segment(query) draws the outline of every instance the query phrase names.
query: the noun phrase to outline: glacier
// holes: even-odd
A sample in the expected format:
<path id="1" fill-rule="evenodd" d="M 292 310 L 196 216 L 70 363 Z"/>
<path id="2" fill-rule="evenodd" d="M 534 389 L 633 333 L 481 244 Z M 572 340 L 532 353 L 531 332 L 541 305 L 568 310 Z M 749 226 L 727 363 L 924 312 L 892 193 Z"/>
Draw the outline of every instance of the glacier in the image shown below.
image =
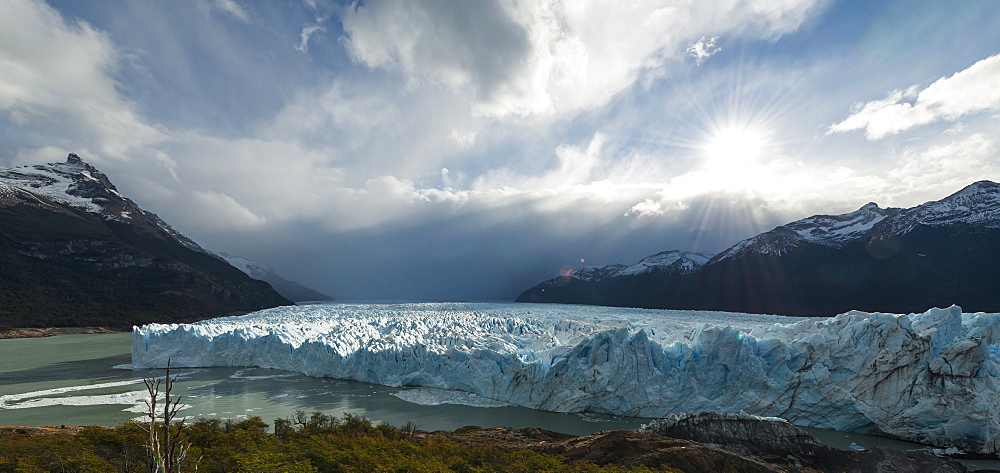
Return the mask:
<path id="1" fill-rule="evenodd" d="M 1000 403 L 1000 313 L 964 313 L 957 305 L 916 314 L 850 312 L 830 318 L 803 318 L 718 312 L 658 310 L 520 303 L 437 303 L 369 304 L 332 303 L 277 308 L 188 324 L 151 324 L 133 329 L 132 361 L 135 368 L 163 368 L 169 359 L 175 367 L 239 366 L 273 368 L 392 386 L 415 386 L 463 391 L 509 404 L 560 412 L 584 412 L 656 418 L 687 412 L 741 413 L 786 419 L 793 424 L 884 436 L 983 453 L 1000 453 L 998 410 Z"/>

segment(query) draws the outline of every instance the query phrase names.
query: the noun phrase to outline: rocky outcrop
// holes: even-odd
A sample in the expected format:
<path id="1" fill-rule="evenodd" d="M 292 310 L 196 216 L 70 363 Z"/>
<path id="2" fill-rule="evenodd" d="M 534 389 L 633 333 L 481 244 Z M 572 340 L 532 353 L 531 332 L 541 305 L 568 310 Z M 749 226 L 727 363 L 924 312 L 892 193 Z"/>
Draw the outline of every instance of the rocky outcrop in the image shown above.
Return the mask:
<path id="1" fill-rule="evenodd" d="M 691 441 L 664 437 L 652 434 L 620 430 L 599 432 L 583 436 L 574 436 L 533 428 L 515 429 L 506 427 L 484 428 L 476 426 L 468 426 L 449 432 L 436 432 L 428 435 L 441 435 L 449 437 L 464 445 L 477 446 L 490 446 L 507 450 L 525 449 L 547 454 L 558 455 L 571 460 L 588 462 L 601 465 L 614 464 L 630 467 L 645 466 L 653 468 L 668 467 L 687 473 L 769 473 L 810 471 L 794 467 L 772 464 L 728 451 L 724 449 Z"/>
<path id="2" fill-rule="evenodd" d="M 657 421 L 643 427 L 643 432 L 670 438 L 676 438 L 715 445 L 736 454 L 752 457 L 764 462 L 798 468 L 810 468 L 822 471 L 870 473 L 890 472 L 907 473 L 946 473 L 967 471 L 962 465 L 952 460 L 936 456 L 928 450 L 905 451 L 881 447 L 875 447 L 859 451 L 843 451 L 823 444 L 803 430 L 781 419 L 756 417 L 747 415 L 725 415 L 705 413 L 697 415 L 683 415 Z"/>

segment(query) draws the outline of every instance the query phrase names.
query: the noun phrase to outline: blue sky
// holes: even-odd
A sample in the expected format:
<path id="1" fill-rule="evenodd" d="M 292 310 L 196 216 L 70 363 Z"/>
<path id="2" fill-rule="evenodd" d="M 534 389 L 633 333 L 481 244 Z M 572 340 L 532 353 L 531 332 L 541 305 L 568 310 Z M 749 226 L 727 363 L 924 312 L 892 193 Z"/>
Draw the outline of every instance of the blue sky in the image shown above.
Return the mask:
<path id="1" fill-rule="evenodd" d="M 988 1 L 956 2 L 783 0 L 779 1 L 488 1 L 400 0 L 341 3 L 320 0 L 62 1 L 0 0 L 0 166 L 60 161 L 74 151 L 107 173 L 123 192 L 208 248 L 264 261 L 283 275 L 339 297 L 406 299 L 507 299 L 568 265 L 627 263 L 665 249 L 718 252 L 741 239 L 808 214 L 851 212 L 869 201 L 902 208 L 943 197 L 978 179 L 1000 179 L 1000 4 Z"/>

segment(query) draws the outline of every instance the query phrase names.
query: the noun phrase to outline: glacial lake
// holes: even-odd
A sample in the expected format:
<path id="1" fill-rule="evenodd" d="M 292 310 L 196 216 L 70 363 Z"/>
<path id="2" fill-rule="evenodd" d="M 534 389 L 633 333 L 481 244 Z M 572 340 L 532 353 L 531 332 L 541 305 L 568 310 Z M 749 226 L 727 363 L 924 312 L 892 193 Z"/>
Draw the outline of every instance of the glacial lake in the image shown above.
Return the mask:
<path id="1" fill-rule="evenodd" d="M 411 420 L 424 430 L 453 429 L 467 425 L 533 427 L 580 435 L 611 429 L 635 429 L 649 419 L 555 413 L 511 406 L 493 407 L 495 402 L 454 392 L 419 388 L 395 388 L 352 381 L 309 377 L 298 373 L 271 369 L 226 367 L 222 368 L 183 368 L 173 372 L 181 376 L 174 391 L 188 407 L 179 412 L 188 417 L 206 416 L 240 419 L 258 416 L 271 425 L 274 419 L 290 417 L 296 410 L 319 411 L 335 415 L 347 412 L 364 416 L 373 421 L 401 425 Z M 163 370 L 115 369 L 130 362 L 131 333 L 64 335 L 43 338 L 0 340 L 0 425 L 46 426 L 51 425 L 114 425 L 143 415 L 145 390 L 142 380 L 143 375 L 163 376 Z"/>
<path id="2" fill-rule="evenodd" d="M 298 373 L 272 369 L 227 367 L 223 368 L 186 368 L 175 370 L 180 377 L 173 394 L 182 396 L 182 404 L 190 406 L 179 412 L 191 419 L 204 416 L 237 419 L 258 416 L 271 425 L 276 418 L 288 418 L 297 410 L 318 411 L 338 416 L 345 412 L 361 415 L 373 421 L 401 425 L 411 420 L 423 430 L 455 429 L 466 425 L 532 427 L 578 435 L 613 429 L 635 429 L 650 419 L 583 414 L 563 414 L 512 406 L 496 406 L 488 399 L 471 397 L 458 393 L 420 388 L 396 388 L 335 379 L 309 377 Z M 145 375 L 163 375 L 163 370 L 137 370 L 116 368 L 130 363 L 131 332 L 106 334 L 66 335 L 42 338 L 0 340 L 0 425 L 46 426 L 55 425 L 113 425 L 143 416 L 146 393 L 141 379 Z M 904 449 L 921 448 L 921 445 L 878 437 L 807 428 L 809 432 L 827 444 L 846 450 L 852 442 L 863 447 L 884 446 Z M 997 468 L 1000 462 L 969 462 L 971 466 Z"/>

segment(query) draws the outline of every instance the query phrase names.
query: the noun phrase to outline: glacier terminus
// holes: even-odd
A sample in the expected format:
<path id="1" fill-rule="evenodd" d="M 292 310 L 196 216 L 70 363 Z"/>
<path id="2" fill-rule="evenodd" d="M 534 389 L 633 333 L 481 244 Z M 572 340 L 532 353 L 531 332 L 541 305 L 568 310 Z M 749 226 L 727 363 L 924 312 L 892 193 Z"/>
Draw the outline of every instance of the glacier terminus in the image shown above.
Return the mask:
<path id="1" fill-rule="evenodd" d="M 163 368 L 169 359 L 177 367 L 243 366 L 273 368 L 392 386 L 415 386 L 464 391 L 515 405 L 560 412 L 587 412 L 657 418 L 685 412 L 745 413 L 786 419 L 794 424 L 891 437 L 982 453 L 999 452 L 1000 313 L 964 313 L 956 306 L 912 314 L 850 312 L 829 318 L 805 318 L 718 312 L 657 310 L 549 304 L 497 303 L 428 303 L 372 304 L 332 303 L 267 309 L 242 316 L 217 318 L 190 324 L 154 324 L 133 328 L 132 361 L 135 368 Z"/>

